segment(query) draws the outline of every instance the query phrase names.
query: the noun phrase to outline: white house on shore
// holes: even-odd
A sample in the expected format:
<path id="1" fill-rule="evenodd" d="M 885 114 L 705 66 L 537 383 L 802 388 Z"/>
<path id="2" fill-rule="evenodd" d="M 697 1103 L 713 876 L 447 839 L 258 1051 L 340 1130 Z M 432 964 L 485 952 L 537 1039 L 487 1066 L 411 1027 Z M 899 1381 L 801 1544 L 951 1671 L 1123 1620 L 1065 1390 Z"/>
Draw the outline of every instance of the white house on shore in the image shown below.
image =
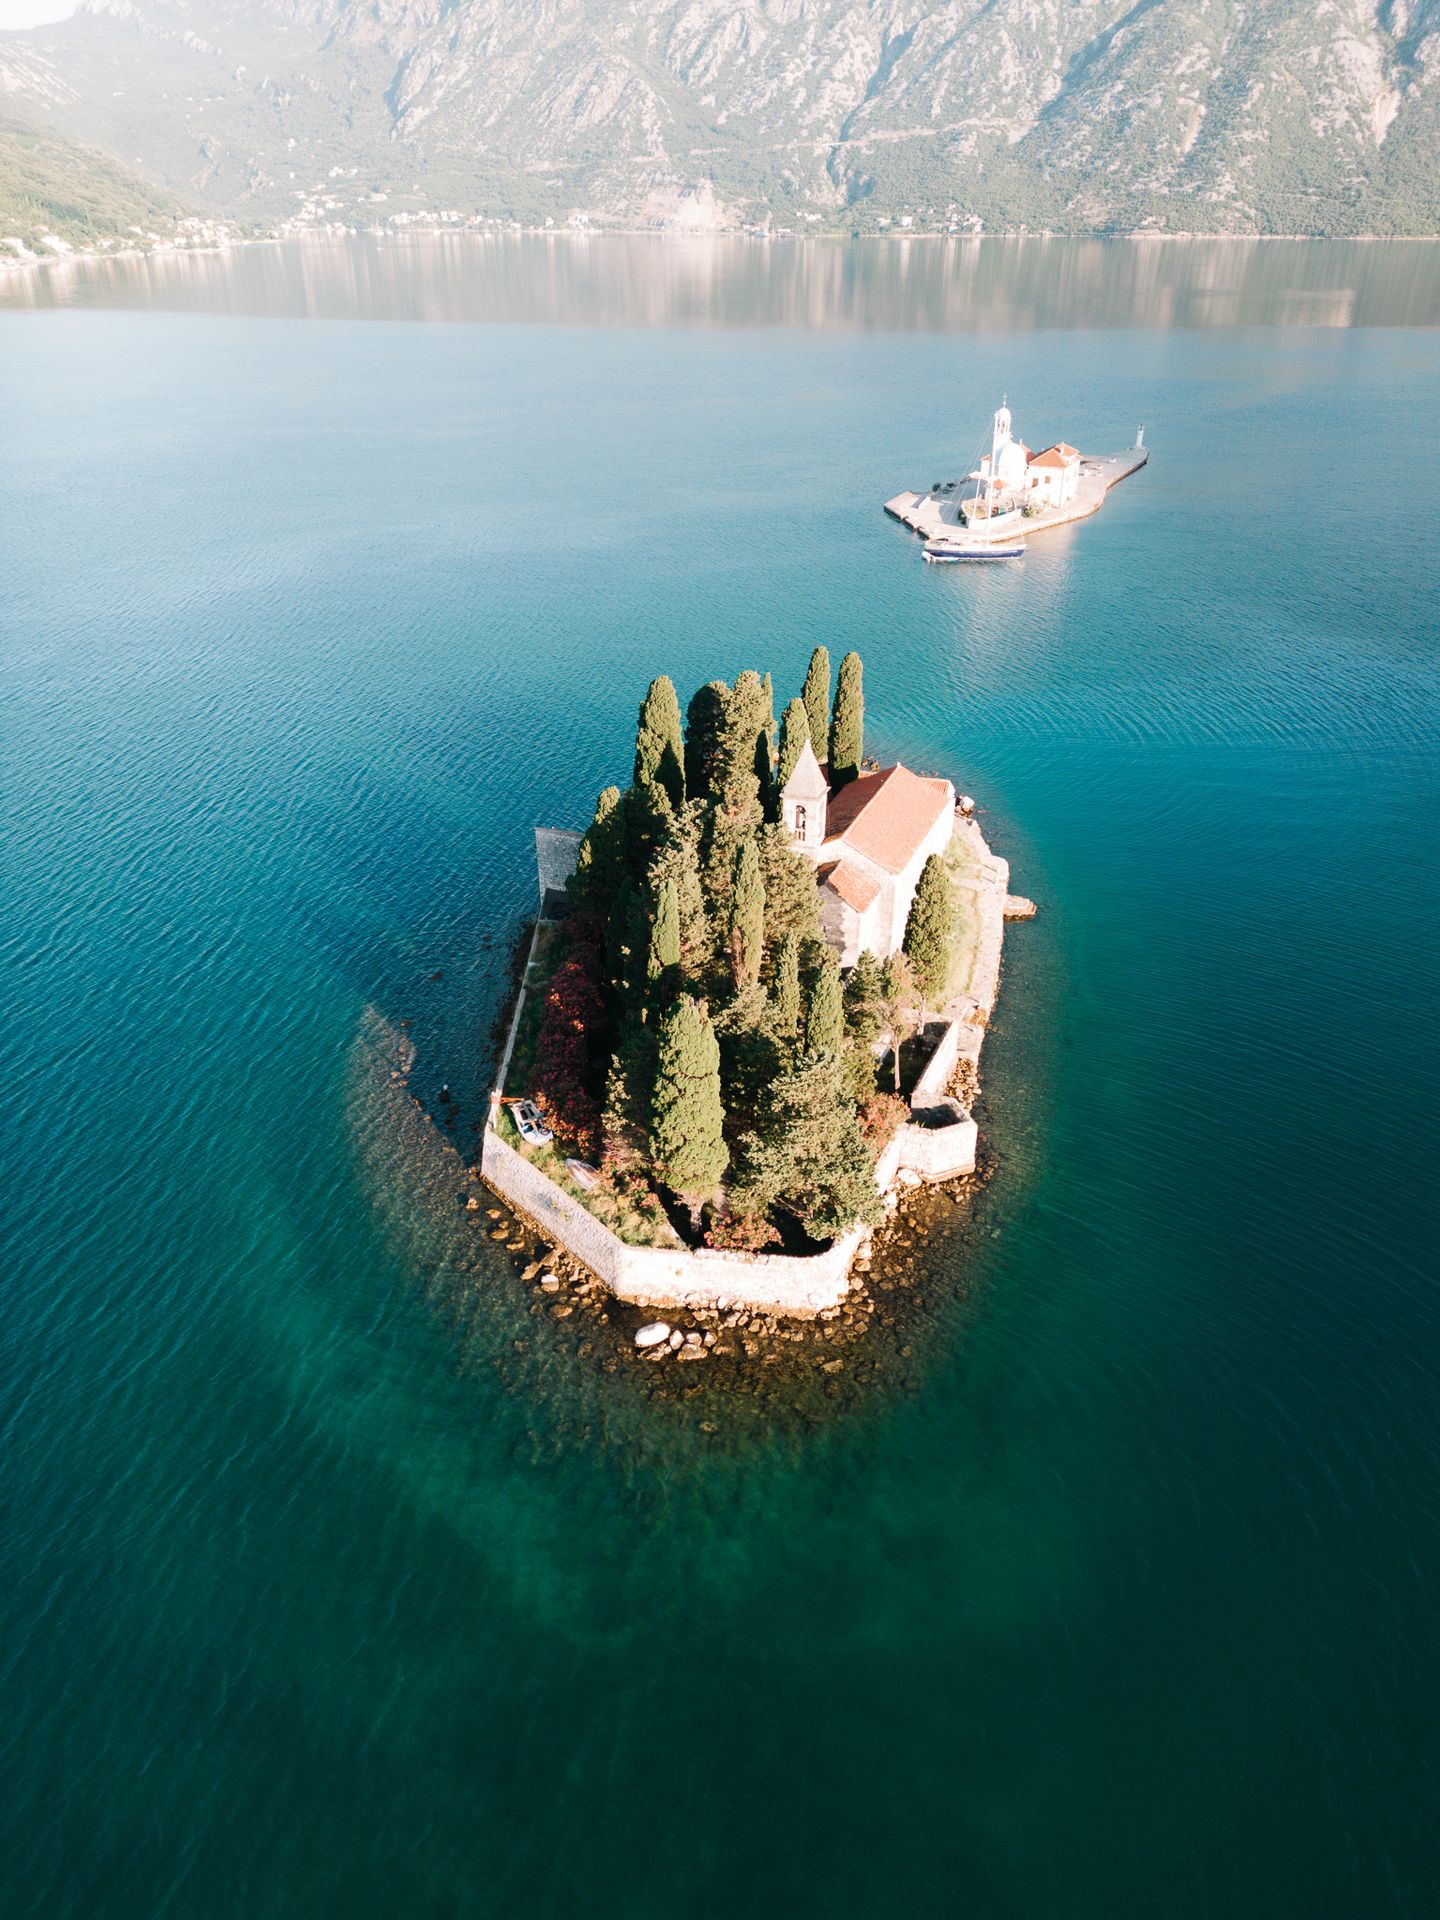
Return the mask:
<path id="1" fill-rule="evenodd" d="M 808 740 L 782 792 L 782 816 L 795 850 L 816 861 L 822 927 L 842 966 L 852 966 L 864 950 L 885 959 L 901 946 L 912 901 L 927 858 L 944 850 L 953 832 L 956 796 L 950 780 L 919 776 L 900 764 L 860 775 L 831 795 L 825 773 Z"/>

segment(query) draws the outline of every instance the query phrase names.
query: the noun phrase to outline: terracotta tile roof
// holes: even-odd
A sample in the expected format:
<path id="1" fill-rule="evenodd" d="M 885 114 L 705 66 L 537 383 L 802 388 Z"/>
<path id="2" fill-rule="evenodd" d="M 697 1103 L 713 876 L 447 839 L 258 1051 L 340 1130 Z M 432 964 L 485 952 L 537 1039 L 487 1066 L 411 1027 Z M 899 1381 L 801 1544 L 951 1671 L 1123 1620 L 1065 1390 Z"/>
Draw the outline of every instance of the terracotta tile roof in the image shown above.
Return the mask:
<path id="1" fill-rule="evenodd" d="M 826 849 L 838 841 L 890 873 L 902 873 L 942 814 L 952 807 L 952 790 L 948 781 L 921 777 L 899 764 L 879 772 L 862 775 L 850 782 L 830 799 L 827 816 Z"/>
<path id="2" fill-rule="evenodd" d="M 1078 450 L 1064 442 L 1058 443 L 1032 458 L 1029 464 L 1033 466 L 1061 468 L 1079 458 Z"/>
<path id="3" fill-rule="evenodd" d="M 819 877 L 822 883 L 829 886 L 836 895 L 858 913 L 863 913 L 879 895 L 880 884 L 844 861 L 835 861 L 819 868 Z"/>

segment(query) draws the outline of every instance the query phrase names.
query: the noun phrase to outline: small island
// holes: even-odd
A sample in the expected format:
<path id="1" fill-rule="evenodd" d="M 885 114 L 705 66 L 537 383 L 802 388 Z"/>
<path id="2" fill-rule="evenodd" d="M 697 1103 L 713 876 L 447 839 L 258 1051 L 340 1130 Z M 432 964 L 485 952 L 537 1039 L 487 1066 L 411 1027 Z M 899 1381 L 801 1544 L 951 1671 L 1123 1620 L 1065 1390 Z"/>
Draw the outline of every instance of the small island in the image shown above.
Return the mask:
<path id="1" fill-rule="evenodd" d="M 998 988 L 1002 918 L 1034 910 L 1008 895 L 1008 866 L 992 855 L 951 780 L 865 759 L 862 660 L 846 653 L 832 695 L 829 653 L 821 646 L 777 726 L 771 678 L 752 671 L 699 688 L 683 715 L 671 680 L 655 678 L 640 705 L 631 784 L 603 791 L 587 832 L 536 831 L 541 901 L 482 1140 L 481 1172 L 494 1191 L 593 1271 L 615 1296 L 642 1306 L 749 1306 L 804 1316 L 834 1310 L 898 1188 L 974 1172 L 978 1131 L 968 1109 L 981 1040 Z"/>
<path id="2" fill-rule="evenodd" d="M 980 455 L 966 477 L 975 487 L 966 497 L 961 480 L 937 481 L 925 492 L 903 492 L 885 503 L 885 512 L 920 535 L 927 562 L 1023 558 L 1028 536 L 1063 526 L 1098 513 L 1111 489 L 1147 464 L 1143 423 L 1138 429 L 1133 447 L 1118 453 L 1087 456 L 1062 439 L 1035 453 L 1013 432 L 1011 411 L 1005 402 L 993 415 L 989 451 Z"/>

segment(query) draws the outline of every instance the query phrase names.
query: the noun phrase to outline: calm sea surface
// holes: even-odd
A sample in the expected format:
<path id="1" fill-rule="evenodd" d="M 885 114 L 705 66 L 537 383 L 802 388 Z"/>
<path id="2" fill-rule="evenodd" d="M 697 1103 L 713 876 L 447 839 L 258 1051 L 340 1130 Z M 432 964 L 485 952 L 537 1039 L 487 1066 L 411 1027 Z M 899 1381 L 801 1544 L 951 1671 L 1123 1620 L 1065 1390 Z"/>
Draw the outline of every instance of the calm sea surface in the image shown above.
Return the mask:
<path id="1" fill-rule="evenodd" d="M 4 753 L 4 1288 L 0 1335 L 0 1899 L 13 1915 L 258 1920 L 260 1916 L 953 1916 L 1022 1920 L 1433 1915 L 1439 1907 L 1436 1581 L 1440 1576 L 1440 1432 L 1434 1244 L 1440 511 L 1440 250 L 1414 247 L 761 248 L 515 241 L 404 248 L 375 242 L 58 271 L 4 289 L 0 317 L 0 691 Z M 1012 933 L 980 1120 L 999 1165 L 975 1218 L 936 1238 L 905 1365 L 798 1414 L 650 1402 L 638 1368 L 607 1376 L 528 1306 L 507 1264 L 457 1211 L 454 1147 L 473 1142 L 508 941 L 533 896 L 532 825 L 582 823 L 598 787 L 625 770 L 642 685 L 770 666 L 788 695 L 817 640 L 865 654 L 871 748 L 954 774 L 1042 916 Z M 1016 569 L 931 569 L 879 506 L 894 491 L 963 469 L 1004 391 L 1025 434 L 1114 450 L 1145 420 L 1152 461 L 1089 525 L 1046 537 Z M 404 1020 L 427 1101 L 447 1079 L 463 1101 L 453 1135 L 422 1121 L 389 1078 Z"/>

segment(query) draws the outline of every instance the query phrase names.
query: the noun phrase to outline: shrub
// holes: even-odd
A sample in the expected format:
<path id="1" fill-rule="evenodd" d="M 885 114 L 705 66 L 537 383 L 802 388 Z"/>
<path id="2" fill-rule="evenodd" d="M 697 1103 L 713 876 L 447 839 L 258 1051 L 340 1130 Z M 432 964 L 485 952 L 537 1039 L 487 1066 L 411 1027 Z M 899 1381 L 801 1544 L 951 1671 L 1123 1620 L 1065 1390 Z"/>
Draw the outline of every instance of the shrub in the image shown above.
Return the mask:
<path id="1" fill-rule="evenodd" d="M 593 1088 L 595 1073 L 594 1047 L 604 1038 L 605 1005 L 597 979 L 599 952 L 589 940 L 577 940 L 551 977 L 545 993 L 534 1064 L 535 1097 L 558 1143 L 567 1151 L 592 1160 L 598 1154 L 600 1110 Z"/>
<path id="2" fill-rule="evenodd" d="M 762 1214 L 744 1213 L 711 1220 L 706 1235 L 706 1244 L 713 1248 L 754 1252 L 781 1243 L 781 1235 L 775 1224 Z"/>
<path id="3" fill-rule="evenodd" d="M 892 1093 L 884 1093 L 876 1091 L 861 1104 L 858 1115 L 860 1130 L 868 1145 L 878 1153 L 891 1139 L 908 1118 L 908 1107 L 903 1098 Z"/>

